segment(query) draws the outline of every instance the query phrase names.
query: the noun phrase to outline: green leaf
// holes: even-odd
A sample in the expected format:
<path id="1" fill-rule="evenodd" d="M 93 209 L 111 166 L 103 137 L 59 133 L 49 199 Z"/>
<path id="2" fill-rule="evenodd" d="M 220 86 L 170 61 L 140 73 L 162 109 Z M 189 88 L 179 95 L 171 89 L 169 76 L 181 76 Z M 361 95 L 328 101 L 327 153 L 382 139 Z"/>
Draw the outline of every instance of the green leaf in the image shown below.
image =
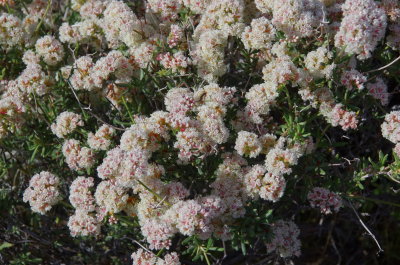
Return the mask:
<path id="1" fill-rule="evenodd" d="M 4 249 L 9 248 L 13 246 L 14 246 L 14 245 L 8 242 L 4 242 L 4 243 L 0 245 L 0 251 Z"/>

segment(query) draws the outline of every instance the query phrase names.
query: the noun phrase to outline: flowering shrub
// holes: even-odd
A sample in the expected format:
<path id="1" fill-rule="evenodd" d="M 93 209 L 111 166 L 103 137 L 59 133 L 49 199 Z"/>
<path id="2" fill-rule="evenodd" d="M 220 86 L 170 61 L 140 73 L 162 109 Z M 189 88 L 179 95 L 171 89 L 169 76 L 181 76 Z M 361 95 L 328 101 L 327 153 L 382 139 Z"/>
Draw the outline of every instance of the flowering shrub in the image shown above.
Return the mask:
<path id="1" fill-rule="evenodd" d="M 0 205 L 4 206 L 1 223 L 2 239 L 0 261 L 12 264 L 154 264 L 161 265 L 196 264 L 266 264 L 294 262 L 320 264 L 336 259 L 338 264 L 359 260 L 361 264 L 369 264 L 375 252 L 384 250 L 389 255 L 378 257 L 383 264 L 394 264 L 400 260 L 393 252 L 399 244 L 397 236 L 399 221 L 397 192 L 400 181 L 400 113 L 398 106 L 400 56 L 400 2 L 393 0 L 145 0 L 133 1 L 111 0 L 16 0 L 0 2 L 0 177 Z M 35 244 L 44 244 L 49 253 L 42 253 Z"/>

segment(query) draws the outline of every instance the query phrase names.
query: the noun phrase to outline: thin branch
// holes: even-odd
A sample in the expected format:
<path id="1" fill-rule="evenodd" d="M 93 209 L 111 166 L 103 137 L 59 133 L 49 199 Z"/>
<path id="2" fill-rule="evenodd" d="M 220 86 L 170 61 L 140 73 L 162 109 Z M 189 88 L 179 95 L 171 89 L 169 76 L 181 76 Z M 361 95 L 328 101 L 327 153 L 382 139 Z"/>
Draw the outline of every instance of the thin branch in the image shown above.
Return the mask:
<path id="1" fill-rule="evenodd" d="M 362 220 L 354 207 L 350 200 L 348 200 L 348 204 L 349 203 L 351 207 L 358 219 L 361 224 L 370 236 L 372 237 L 379 249 L 378 253 L 377 254 L 384 251 L 381 247 L 378 241 L 375 236 L 366 225 Z"/>
<path id="2" fill-rule="evenodd" d="M 386 65 L 376 69 L 365 72 L 367 73 L 371 73 L 383 70 L 389 67 L 394 64 L 398 61 L 400 60 L 400 56 L 398 57 L 390 63 Z"/>

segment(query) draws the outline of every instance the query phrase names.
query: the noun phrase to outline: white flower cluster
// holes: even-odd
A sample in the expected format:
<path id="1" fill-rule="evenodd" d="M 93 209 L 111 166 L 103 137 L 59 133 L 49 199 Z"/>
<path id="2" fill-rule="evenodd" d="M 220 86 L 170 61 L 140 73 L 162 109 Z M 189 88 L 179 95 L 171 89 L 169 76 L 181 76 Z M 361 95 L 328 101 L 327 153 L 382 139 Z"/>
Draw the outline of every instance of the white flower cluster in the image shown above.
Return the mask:
<path id="1" fill-rule="evenodd" d="M 381 126 L 382 134 L 385 138 L 396 144 L 400 142 L 400 111 L 393 111 L 387 114 L 386 113 L 385 119 Z"/>
<path id="2" fill-rule="evenodd" d="M 142 39 L 140 32 L 142 32 L 141 27 L 141 22 L 129 7 L 128 5 L 121 1 L 110 1 L 107 6 L 103 13 L 103 17 L 99 22 L 103 31 L 104 31 L 107 42 L 110 47 L 115 47 L 122 42 L 129 47 L 133 47 L 140 43 Z"/>
<path id="3" fill-rule="evenodd" d="M 318 108 L 321 115 L 323 115 L 328 123 L 335 127 L 340 126 L 343 130 L 356 129 L 358 125 L 357 113 L 353 111 L 346 110 L 342 103 L 336 103 L 332 92 L 330 89 L 325 87 L 314 90 L 316 91 L 312 91 L 307 87 L 305 87 L 301 89 L 300 88 L 299 93 L 303 100 L 307 102 L 310 102 L 312 107 Z"/>
<path id="4" fill-rule="evenodd" d="M 227 43 L 227 36 L 223 31 L 219 30 L 209 30 L 202 33 L 199 37 L 199 41 L 196 45 L 192 56 L 194 57 L 194 62 L 197 66 L 198 70 L 198 74 L 205 79 L 211 82 L 215 81 L 217 77 L 222 76 L 226 71 L 226 66 L 224 62 L 224 49 Z"/>
<path id="5" fill-rule="evenodd" d="M 62 148 L 62 152 L 64 156 L 69 167 L 73 170 L 80 171 L 78 170 L 88 169 L 92 167 L 95 162 L 95 154 L 92 149 L 86 147 L 82 147 L 79 141 L 74 139 L 69 139 L 64 142 Z"/>
<path id="6" fill-rule="evenodd" d="M 126 193 L 126 189 L 116 185 L 113 181 L 107 180 L 102 182 L 97 186 L 94 197 L 95 195 L 96 202 L 100 207 L 105 209 L 105 211 L 111 214 L 117 213 L 121 211 L 125 208 L 128 198 L 128 194 Z"/>
<path id="7" fill-rule="evenodd" d="M 364 84 L 366 83 L 367 79 L 368 78 L 355 69 L 351 69 L 351 70 L 343 72 L 342 76 L 341 77 L 341 84 L 345 86 L 348 90 L 352 90 L 355 88 L 359 90 L 365 89 L 364 88 Z"/>
<path id="8" fill-rule="evenodd" d="M 91 235 L 95 236 L 100 233 L 100 219 L 92 213 L 96 210 L 95 199 L 90 189 L 94 188 L 94 179 L 90 177 L 88 178 L 80 176 L 75 179 L 71 184 L 70 189 L 70 194 L 69 198 L 70 202 L 75 209 L 75 213 L 69 218 L 68 225 L 71 235 L 75 237 L 78 236 L 87 236 Z"/>
<path id="9" fill-rule="evenodd" d="M 59 187 L 60 183 L 59 178 L 51 173 L 46 171 L 43 171 L 35 175 L 30 179 L 29 186 L 25 191 L 23 195 L 23 201 L 29 203 L 33 211 L 42 214 L 44 214 L 51 209 L 53 205 L 57 204 L 61 199 L 61 195 L 59 191 Z"/>
<path id="10" fill-rule="evenodd" d="M 243 0 L 221 0 L 219 1 L 211 1 L 206 10 L 201 17 L 201 19 L 194 32 L 194 38 L 195 40 L 203 34 L 209 31 L 215 30 L 220 32 L 227 37 L 228 35 L 239 36 L 243 30 L 245 26 L 243 22 L 244 10 L 244 5 Z"/>
<path id="11" fill-rule="evenodd" d="M 191 63 L 191 60 L 185 56 L 183 52 L 178 52 L 174 54 L 168 52 L 163 54 L 159 54 L 157 58 L 163 66 L 164 68 L 173 70 L 172 71 L 172 72 L 177 73 L 184 74 Z"/>
<path id="12" fill-rule="evenodd" d="M 262 147 L 261 143 L 258 138 L 258 136 L 254 133 L 244 131 L 240 131 L 236 140 L 235 149 L 238 153 L 240 155 L 245 155 L 251 158 L 255 158 L 256 157 L 261 153 Z"/>
<path id="13" fill-rule="evenodd" d="M 274 202 L 278 201 L 283 195 L 285 189 L 286 183 L 285 179 L 281 176 L 277 176 L 266 172 L 267 171 L 264 166 L 258 165 L 254 165 L 244 177 L 244 183 L 246 190 L 251 197 L 256 198 L 260 197 L 260 198 Z"/>
<path id="14" fill-rule="evenodd" d="M 73 112 L 66 111 L 61 113 L 57 116 L 57 117 L 55 122 L 51 125 L 51 129 L 54 134 L 59 138 L 63 138 L 74 131 L 77 127 L 85 125 L 80 114 L 73 113 Z"/>
<path id="15" fill-rule="evenodd" d="M 94 187 L 94 179 L 90 177 L 91 178 L 87 178 L 80 176 L 75 179 L 71 184 L 70 189 L 70 194 L 69 199 L 73 207 L 78 210 L 86 212 L 91 212 L 95 210 L 94 199 L 94 198 L 90 191 L 90 188 Z"/>
<path id="16" fill-rule="evenodd" d="M 14 132 L 18 128 L 22 126 L 24 120 L 23 115 L 26 111 L 25 105 L 18 90 L 16 90 L 16 82 L 5 82 L 3 81 L 0 85 L 0 87 L 4 87 L 5 92 L 0 97 L 0 139 L 6 136 L 10 132 Z"/>
<path id="17" fill-rule="evenodd" d="M 374 0 L 346 0 L 346 2 L 342 5 L 343 17 L 339 30 L 335 37 L 335 45 L 338 47 L 344 47 L 345 52 L 352 54 L 352 53 L 357 54 L 358 59 L 362 60 L 370 58 L 379 41 L 384 37 L 387 24 L 387 18 L 384 10 L 380 8 Z"/>
<path id="18" fill-rule="evenodd" d="M 384 106 L 388 105 L 390 93 L 388 93 L 388 89 L 386 83 L 382 80 L 384 79 L 377 77 L 374 83 L 368 83 L 367 85 L 367 89 L 370 95 L 381 102 L 382 105 Z"/>
<path id="19" fill-rule="evenodd" d="M 51 65 L 55 65 L 60 62 L 63 58 L 64 54 L 64 50 L 62 44 L 56 39 L 52 36 L 47 35 L 37 40 L 35 47 L 37 53 L 43 60 L 46 64 Z"/>
<path id="20" fill-rule="evenodd" d="M 166 20 L 174 20 L 178 17 L 178 13 L 181 7 L 181 0 L 148 0 L 147 2 L 147 6 L 152 12 L 156 13 L 160 13 L 163 19 Z"/>
<path id="21" fill-rule="evenodd" d="M 272 228 L 273 238 L 271 242 L 267 243 L 267 247 L 268 253 L 275 251 L 282 257 L 287 258 L 285 257 L 300 256 L 301 252 L 301 243 L 298 238 L 300 233 L 299 229 L 295 223 L 291 221 L 286 221 L 280 220 L 272 224 Z"/>
<path id="22" fill-rule="evenodd" d="M 255 0 L 257 6 L 263 13 L 272 13 L 272 22 L 278 30 L 283 31 L 289 38 L 306 37 L 311 36 L 316 28 L 320 25 L 323 17 L 324 7 L 320 1 L 316 0 Z"/>
<path id="23" fill-rule="evenodd" d="M 87 141 L 90 148 L 94 150 L 106 150 L 110 147 L 112 138 L 115 134 L 115 129 L 111 127 L 108 125 L 104 124 L 97 130 L 95 134 L 94 135 L 91 131 L 88 135 L 88 139 Z"/>
<path id="24" fill-rule="evenodd" d="M 311 206 L 314 208 L 320 208 L 321 213 L 325 214 L 329 214 L 333 212 L 338 212 L 339 210 L 342 206 L 342 201 L 340 197 L 336 193 L 332 192 L 327 189 L 319 187 L 315 187 L 313 190 L 308 193 L 307 197 L 309 201 Z"/>
<path id="25" fill-rule="evenodd" d="M 264 17 L 260 17 L 262 18 L 252 19 L 251 26 L 247 26 L 241 36 L 241 37 L 246 49 L 263 49 L 271 47 L 272 42 L 275 38 L 276 30 L 272 24 L 271 21 Z"/>
<path id="26" fill-rule="evenodd" d="M 181 265 L 181 263 L 179 260 L 178 254 L 176 252 L 172 252 L 165 255 L 163 259 L 159 257 L 158 257 L 151 252 L 147 252 L 147 251 L 140 248 L 136 252 L 132 253 L 131 257 L 133 260 L 133 265 Z"/>
<path id="27" fill-rule="evenodd" d="M 24 31 L 23 29 L 21 20 L 17 17 L 11 14 L 6 13 L 2 13 L 0 16 L 0 44 L 5 47 L 9 49 L 14 46 L 20 44 L 24 37 Z"/>
<path id="28" fill-rule="evenodd" d="M 325 47 L 319 47 L 317 50 L 309 52 L 306 57 L 304 62 L 306 68 L 314 78 L 331 78 L 334 70 L 336 66 L 334 63 L 330 64 L 330 60 L 332 59 L 333 55 L 334 54 Z"/>
<path id="29" fill-rule="evenodd" d="M 103 57 L 102 57 L 93 64 L 92 58 L 88 56 L 84 56 L 77 59 L 74 64 L 74 69 L 72 75 L 66 74 L 72 86 L 76 90 L 86 90 L 90 91 L 95 90 L 99 90 L 103 88 L 104 82 L 108 80 L 111 74 L 112 74 L 116 77 L 115 83 L 124 82 L 129 82 L 132 76 L 132 65 L 124 55 L 120 51 L 113 50 Z M 64 71 L 67 71 L 69 67 Z"/>

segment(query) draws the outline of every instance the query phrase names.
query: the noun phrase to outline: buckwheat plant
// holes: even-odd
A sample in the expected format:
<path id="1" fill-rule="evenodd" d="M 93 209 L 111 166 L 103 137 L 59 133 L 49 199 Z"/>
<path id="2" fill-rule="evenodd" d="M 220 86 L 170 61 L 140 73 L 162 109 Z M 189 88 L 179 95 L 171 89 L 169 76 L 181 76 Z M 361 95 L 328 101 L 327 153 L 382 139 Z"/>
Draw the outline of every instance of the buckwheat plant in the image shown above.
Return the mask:
<path id="1" fill-rule="evenodd" d="M 398 247 L 399 225 L 400 143 L 399 78 L 400 60 L 400 3 L 394 0 L 139 0 L 15 0 L 0 2 L 0 190 L 1 220 L 0 263 L 13 264 L 136 264 L 162 265 L 197 264 L 326 264 L 333 260 L 339 264 L 356 260 L 363 264 L 395 264 L 400 261 L 394 250 Z M 375 253 L 383 250 L 387 255 L 377 257 Z"/>

